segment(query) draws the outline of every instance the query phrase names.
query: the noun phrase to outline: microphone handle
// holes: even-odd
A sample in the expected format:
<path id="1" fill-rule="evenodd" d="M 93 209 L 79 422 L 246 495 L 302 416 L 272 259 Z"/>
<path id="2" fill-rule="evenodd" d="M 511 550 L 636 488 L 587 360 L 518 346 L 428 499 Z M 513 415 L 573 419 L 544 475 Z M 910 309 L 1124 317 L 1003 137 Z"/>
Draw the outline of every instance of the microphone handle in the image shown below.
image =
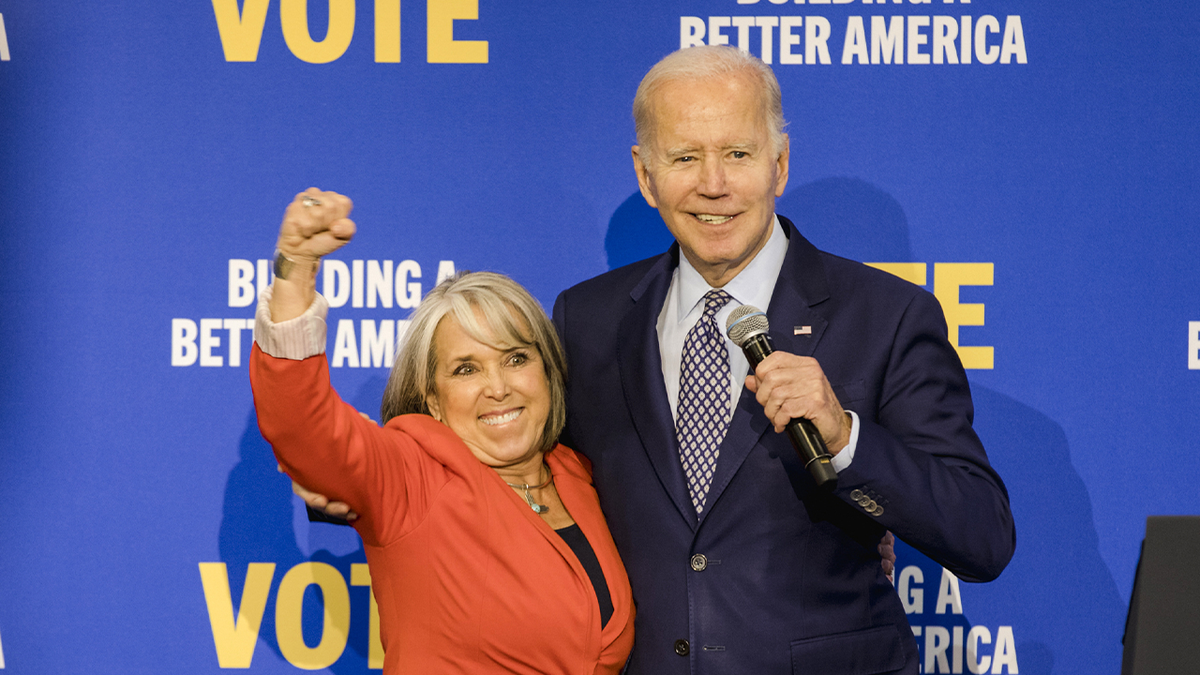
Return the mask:
<path id="1" fill-rule="evenodd" d="M 831 463 L 832 457 L 818 431 L 811 421 L 805 418 L 794 418 L 786 425 L 786 432 L 796 452 L 818 487 L 827 490 L 833 490 L 837 484 L 837 474 Z M 752 368 L 756 368 L 763 360 L 773 352 L 773 343 L 766 333 L 749 337 L 744 343 L 742 349 Z"/>

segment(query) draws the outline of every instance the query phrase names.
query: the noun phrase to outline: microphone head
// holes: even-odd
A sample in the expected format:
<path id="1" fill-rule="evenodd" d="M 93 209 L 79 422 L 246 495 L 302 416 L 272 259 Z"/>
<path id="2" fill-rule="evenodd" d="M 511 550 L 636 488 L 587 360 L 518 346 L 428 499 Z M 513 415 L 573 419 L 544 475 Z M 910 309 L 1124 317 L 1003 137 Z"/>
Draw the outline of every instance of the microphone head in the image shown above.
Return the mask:
<path id="1" fill-rule="evenodd" d="M 750 338 L 754 336 L 768 333 L 769 323 L 767 316 L 758 308 L 748 305 L 743 305 L 736 308 L 731 312 L 726 321 L 726 329 L 728 337 L 739 347 L 743 347 L 745 342 Z"/>

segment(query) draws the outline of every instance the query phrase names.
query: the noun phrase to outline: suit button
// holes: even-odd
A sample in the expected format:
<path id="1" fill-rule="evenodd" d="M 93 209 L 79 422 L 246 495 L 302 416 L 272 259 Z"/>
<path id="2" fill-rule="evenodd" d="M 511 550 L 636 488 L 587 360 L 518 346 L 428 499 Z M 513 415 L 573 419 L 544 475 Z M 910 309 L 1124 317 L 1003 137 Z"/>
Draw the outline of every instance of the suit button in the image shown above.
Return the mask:
<path id="1" fill-rule="evenodd" d="M 856 502 L 860 501 L 864 496 L 861 490 L 855 489 L 850 494 L 851 499 Z"/>
<path id="2" fill-rule="evenodd" d="M 690 566 L 694 571 L 699 572 L 703 571 L 707 568 L 708 562 L 707 558 L 702 554 L 696 554 L 690 558 Z"/>
<path id="3" fill-rule="evenodd" d="M 883 507 L 877 505 L 873 512 L 870 514 L 877 517 L 883 515 L 884 511 Z"/>
<path id="4" fill-rule="evenodd" d="M 865 509 L 868 513 L 872 513 L 875 509 L 878 504 L 873 500 L 868 499 L 866 503 L 863 505 Z"/>
<path id="5" fill-rule="evenodd" d="M 681 656 L 687 656 L 690 651 L 690 645 L 688 641 L 683 639 L 675 640 L 674 647 L 675 653 Z"/>

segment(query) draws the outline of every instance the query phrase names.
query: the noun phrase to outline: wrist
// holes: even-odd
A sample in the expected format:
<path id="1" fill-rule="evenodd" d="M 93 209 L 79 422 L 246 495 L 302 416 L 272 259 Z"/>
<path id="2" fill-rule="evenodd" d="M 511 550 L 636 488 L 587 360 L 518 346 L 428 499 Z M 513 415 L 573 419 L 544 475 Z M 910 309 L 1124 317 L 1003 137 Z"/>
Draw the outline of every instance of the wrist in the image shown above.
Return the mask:
<path id="1" fill-rule="evenodd" d="M 286 253 L 280 248 L 276 248 L 274 256 L 274 272 L 275 278 L 284 280 L 293 279 L 299 279 L 306 275 L 314 277 L 319 267 L 320 257 L 315 257 L 291 253 Z"/>

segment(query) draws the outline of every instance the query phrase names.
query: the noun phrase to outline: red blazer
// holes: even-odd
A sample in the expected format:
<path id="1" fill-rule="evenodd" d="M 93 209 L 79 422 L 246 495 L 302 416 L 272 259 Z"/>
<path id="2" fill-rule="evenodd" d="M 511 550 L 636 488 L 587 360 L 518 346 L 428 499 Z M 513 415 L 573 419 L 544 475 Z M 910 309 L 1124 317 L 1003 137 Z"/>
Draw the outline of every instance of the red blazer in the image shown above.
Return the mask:
<path id="1" fill-rule="evenodd" d="M 260 429 L 288 474 L 306 487 L 352 505 L 361 517 L 353 524 L 363 540 L 379 610 L 381 638 L 385 651 L 384 673 L 619 673 L 632 649 L 634 612 L 628 578 L 602 515 L 586 460 L 561 444 L 545 455 L 560 497 L 594 549 L 612 596 L 614 615 L 601 631 L 599 606 L 589 577 L 569 547 L 492 469 L 481 463 L 449 428 L 424 414 L 396 417 L 382 428 L 362 418 L 332 390 L 324 355 L 299 361 L 272 358 L 253 346 L 250 373 Z"/>

